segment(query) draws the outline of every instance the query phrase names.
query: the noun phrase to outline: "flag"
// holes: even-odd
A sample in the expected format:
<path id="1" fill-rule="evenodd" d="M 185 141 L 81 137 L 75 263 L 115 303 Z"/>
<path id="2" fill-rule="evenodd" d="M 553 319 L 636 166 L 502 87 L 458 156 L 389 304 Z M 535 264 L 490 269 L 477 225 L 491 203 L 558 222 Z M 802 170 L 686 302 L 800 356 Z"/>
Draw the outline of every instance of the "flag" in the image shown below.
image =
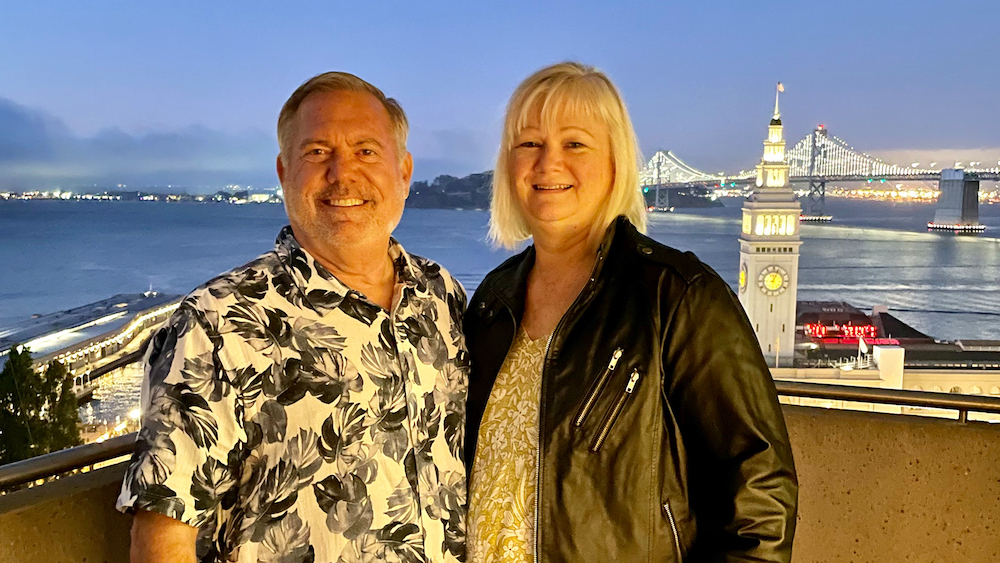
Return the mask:
<path id="1" fill-rule="evenodd" d="M 784 92 L 784 87 L 782 83 L 780 82 L 779 81 L 777 87 L 779 92 Z"/>
<path id="2" fill-rule="evenodd" d="M 859 354 L 867 354 L 869 350 L 869 349 L 867 345 L 863 336 L 859 337 Z"/>

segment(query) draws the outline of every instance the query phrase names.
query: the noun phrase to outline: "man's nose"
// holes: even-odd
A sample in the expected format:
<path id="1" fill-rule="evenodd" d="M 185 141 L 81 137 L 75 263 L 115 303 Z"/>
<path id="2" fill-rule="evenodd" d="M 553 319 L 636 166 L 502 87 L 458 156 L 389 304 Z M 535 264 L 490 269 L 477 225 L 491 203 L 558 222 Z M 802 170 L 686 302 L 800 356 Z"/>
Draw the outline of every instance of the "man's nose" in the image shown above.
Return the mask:
<path id="1" fill-rule="evenodd" d="M 327 170 L 326 174 L 328 183 L 334 184 L 343 181 L 349 172 L 349 164 L 346 159 L 340 151 L 334 151 L 327 160 Z"/>

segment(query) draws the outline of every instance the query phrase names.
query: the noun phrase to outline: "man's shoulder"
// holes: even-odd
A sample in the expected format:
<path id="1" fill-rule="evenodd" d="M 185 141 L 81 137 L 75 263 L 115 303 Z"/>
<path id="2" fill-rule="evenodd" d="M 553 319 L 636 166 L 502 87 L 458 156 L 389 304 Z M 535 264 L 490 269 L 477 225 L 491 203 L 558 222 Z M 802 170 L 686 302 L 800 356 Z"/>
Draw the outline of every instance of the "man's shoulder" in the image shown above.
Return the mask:
<path id="1" fill-rule="evenodd" d="M 466 297 L 465 289 L 459 280 L 450 273 L 447 269 L 431 259 L 407 252 L 411 264 L 416 271 L 414 273 L 418 280 L 424 283 L 432 290 L 439 289 L 436 293 L 449 294 L 460 298 L 464 301 Z"/>
<path id="2" fill-rule="evenodd" d="M 272 284 L 272 279 L 284 271 L 278 257 L 274 251 L 269 251 L 242 265 L 220 274 L 203 283 L 190 292 L 183 300 L 182 307 L 196 312 L 215 312 L 229 307 L 238 302 L 247 301 L 243 297 L 253 301 L 262 299 Z"/>

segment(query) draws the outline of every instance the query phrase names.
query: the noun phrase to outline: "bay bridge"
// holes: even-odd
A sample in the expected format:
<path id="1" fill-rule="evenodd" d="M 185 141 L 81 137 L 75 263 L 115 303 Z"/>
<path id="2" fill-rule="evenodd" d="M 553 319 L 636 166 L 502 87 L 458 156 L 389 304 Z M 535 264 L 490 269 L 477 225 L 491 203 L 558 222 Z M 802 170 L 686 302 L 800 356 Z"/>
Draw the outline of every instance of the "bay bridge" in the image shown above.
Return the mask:
<path id="1" fill-rule="evenodd" d="M 872 155 L 856 150 L 845 141 L 831 134 L 825 126 L 821 125 L 801 140 L 787 153 L 790 183 L 808 184 L 807 196 L 803 203 L 804 215 L 816 217 L 824 215 L 826 182 L 941 181 L 943 172 L 947 174 L 947 170 L 901 166 L 887 163 Z M 745 170 L 732 175 L 707 173 L 690 166 L 669 150 L 658 150 L 641 170 L 640 181 L 645 190 L 654 193 L 653 207 L 666 209 L 669 191 L 678 189 L 753 186 L 756 180 L 756 169 Z M 1000 181 L 1000 166 L 989 168 L 965 168 L 962 172 L 963 182 Z"/>

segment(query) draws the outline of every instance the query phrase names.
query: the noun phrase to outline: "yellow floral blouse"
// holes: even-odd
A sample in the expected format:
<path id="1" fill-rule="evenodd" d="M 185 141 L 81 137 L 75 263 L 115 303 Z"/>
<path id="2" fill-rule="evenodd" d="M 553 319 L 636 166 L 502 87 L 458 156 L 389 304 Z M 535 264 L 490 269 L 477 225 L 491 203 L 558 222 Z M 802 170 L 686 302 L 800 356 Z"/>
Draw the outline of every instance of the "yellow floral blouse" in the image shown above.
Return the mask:
<path id="1" fill-rule="evenodd" d="M 470 487 L 468 550 L 470 563 L 530 563 L 534 561 L 534 516 L 537 480 L 536 465 L 541 374 L 548 337 L 532 341 L 522 327 L 518 332 L 493 386 L 479 430 L 478 441 Z"/>

